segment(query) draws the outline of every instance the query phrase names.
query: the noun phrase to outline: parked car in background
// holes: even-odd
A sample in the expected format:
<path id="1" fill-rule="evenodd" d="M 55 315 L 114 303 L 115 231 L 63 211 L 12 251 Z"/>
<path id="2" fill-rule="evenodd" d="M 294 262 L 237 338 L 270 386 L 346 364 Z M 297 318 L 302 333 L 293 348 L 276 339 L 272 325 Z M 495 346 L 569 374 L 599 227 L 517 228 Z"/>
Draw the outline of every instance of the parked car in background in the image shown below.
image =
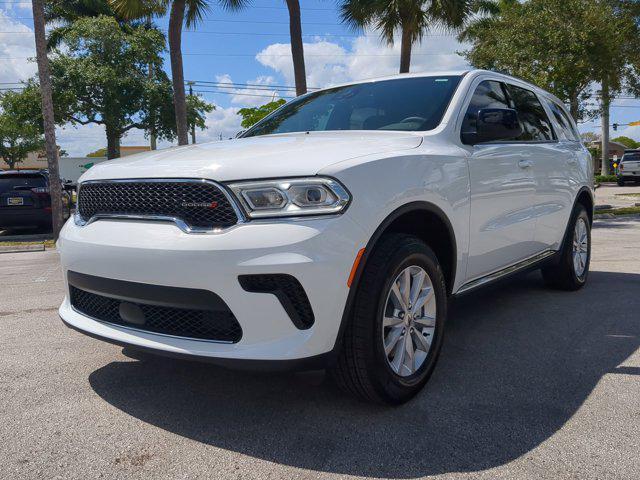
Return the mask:
<path id="1" fill-rule="evenodd" d="M 624 186 L 626 182 L 640 182 L 640 150 L 626 150 L 619 163 L 617 170 L 617 182 L 619 186 Z"/>
<path id="2" fill-rule="evenodd" d="M 105 341 L 162 354 L 253 368 L 328 368 L 340 386 L 366 400 L 394 404 L 407 401 L 425 385 L 435 366 L 442 345 L 449 298 L 480 288 L 514 273 L 540 268 L 549 287 L 576 291 L 586 283 L 589 269 L 593 204 L 593 163 L 565 106 L 556 97 L 522 80 L 487 71 L 405 75 L 338 86 L 299 96 L 260 121 L 237 139 L 140 154 L 94 166 L 80 179 L 75 220 L 65 223 L 58 244 L 67 292 L 58 313 L 69 327 Z"/>
<path id="3" fill-rule="evenodd" d="M 49 175 L 46 170 L 12 170 L 0 172 L 0 230 L 29 227 L 49 231 L 52 227 L 52 216 Z M 70 217 L 71 199 L 69 193 L 64 190 L 64 185 L 62 184 L 57 187 L 63 190 L 64 219 Z"/>

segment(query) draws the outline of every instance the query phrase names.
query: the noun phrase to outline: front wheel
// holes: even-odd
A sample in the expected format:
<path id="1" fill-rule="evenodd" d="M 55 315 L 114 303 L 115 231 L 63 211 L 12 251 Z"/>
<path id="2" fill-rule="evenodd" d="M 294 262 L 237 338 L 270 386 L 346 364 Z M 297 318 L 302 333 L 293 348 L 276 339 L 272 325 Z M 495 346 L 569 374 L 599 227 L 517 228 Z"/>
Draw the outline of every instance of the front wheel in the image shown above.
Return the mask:
<path id="1" fill-rule="evenodd" d="M 549 266 L 542 269 L 543 278 L 548 286 L 559 289 L 568 290 L 577 290 L 585 285 L 589 270 L 591 251 L 591 223 L 585 207 L 581 204 L 577 204 L 571 217 L 568 231 L 561 250 L 559 262 L 555 265 Z"/>
<path id="2" fill-rule="evenodd" d="M 438 259 L 430 248 L 419 238 L 408 235 L 393 234 L 382 238 L 366 265 L 355 299 L 353 314 L 345 331 L 341 353 L 337 364 L 332 373 L 338 385 L 348 392 L 368 401 L 391 404 L 399 404 L 407 401 L 422 389 L 434 369 L 441 347 L 447 311 L 447 295 L 444 278 Z"/>
<path id="3" fill-rule="evenodd" d="M 617 185 L 620 186 L 624 186 L 625 184 L 625 183 L 624 179 L 623 179 L 619 177 L 617 179 Z"/>

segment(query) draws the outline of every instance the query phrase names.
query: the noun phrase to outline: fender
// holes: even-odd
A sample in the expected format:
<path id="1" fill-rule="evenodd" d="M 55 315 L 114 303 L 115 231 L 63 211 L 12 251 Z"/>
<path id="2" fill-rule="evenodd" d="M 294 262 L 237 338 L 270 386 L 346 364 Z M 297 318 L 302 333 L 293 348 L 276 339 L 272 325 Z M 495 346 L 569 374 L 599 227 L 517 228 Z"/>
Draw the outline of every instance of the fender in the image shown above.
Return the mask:
<path id="1" fill-rule="evenodd" d="M 355 276 L 348 295 L 335 343 L 330 356 L 330 364 L 336 360 L 339 353 L 343 337 L 344 330 L 349 320 L 362 275 L 368 260 L 376 245 L 380 238 L 386 230 L 393 222 L 404 214 L 416 211 L 421 211 L 435 214 L 445 225 L 452 240 L 453 255 L 451 261 L 451 277 L 448 288 L 450 294 L 454 283 L 457 264 L 457 244 L 454 230 L 447 216 L 440 208 L 433 204 L 428 202 L 416 201 L 404 205 L 398 208 L 386 217 L 373 234 L 366 245 L 364 252 L 356 270 Z"/>

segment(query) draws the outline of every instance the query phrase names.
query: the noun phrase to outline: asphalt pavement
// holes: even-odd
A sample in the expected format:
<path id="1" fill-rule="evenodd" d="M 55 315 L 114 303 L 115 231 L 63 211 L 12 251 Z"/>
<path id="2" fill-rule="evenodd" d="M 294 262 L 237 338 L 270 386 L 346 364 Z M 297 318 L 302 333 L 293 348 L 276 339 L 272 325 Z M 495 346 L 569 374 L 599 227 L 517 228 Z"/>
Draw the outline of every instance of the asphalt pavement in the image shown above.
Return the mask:
<path id="1" fill-rule="evenodd" d="M 431 476 L 449 479 L 640 479 L 640 218 L 598 220 L 594 229 L 592 270 L 587 287 L 575 293 L 546 290 L 537 272 L 456 301 L 452 308 L 441 359 L 427 388 L 416 399 L 396 409 L 364 404 L 339 392 L 319 373 L 281 375 L 240 373 L 197 363 L 134 355 L 65 328 L 58 318 L 56 310 L 64 294 L 56 251 L 0 254 L 0 479 L 172 478 L 177 479 L 417 478 Z"/>

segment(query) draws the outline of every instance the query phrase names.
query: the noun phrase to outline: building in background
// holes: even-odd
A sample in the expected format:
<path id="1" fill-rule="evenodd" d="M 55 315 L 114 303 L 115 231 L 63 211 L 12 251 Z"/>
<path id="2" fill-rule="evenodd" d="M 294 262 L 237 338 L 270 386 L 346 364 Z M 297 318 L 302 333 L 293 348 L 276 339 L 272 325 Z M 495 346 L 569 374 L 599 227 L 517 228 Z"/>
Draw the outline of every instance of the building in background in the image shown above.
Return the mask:
<path id="1" fill-rule="evenodd" d="M 26 159 L 16 165 L 15 169 L 19 170 L 34 169 L 46 169 L 47 165 L 46 152 L 43 150 L 29 153 Z M 151 150 L 149 146 L 121 146 L 120 149 L 121 157 L 127 156 Z M 98 159 L 98 161 L 102 161 L 106 160 L 106 148 L 90 154 L 91 161 Z M 8 170 L 9 168 L 5 161 L 0 157 L 0 170 Z M 89 155 L 86 157 L 75 157 L 75 160 L 88 160 L 83 163 L 90 163 L 88 159 Z M 60 157 L 61 165 L 65 158 L 69 158 L 68 157 Z"/>

